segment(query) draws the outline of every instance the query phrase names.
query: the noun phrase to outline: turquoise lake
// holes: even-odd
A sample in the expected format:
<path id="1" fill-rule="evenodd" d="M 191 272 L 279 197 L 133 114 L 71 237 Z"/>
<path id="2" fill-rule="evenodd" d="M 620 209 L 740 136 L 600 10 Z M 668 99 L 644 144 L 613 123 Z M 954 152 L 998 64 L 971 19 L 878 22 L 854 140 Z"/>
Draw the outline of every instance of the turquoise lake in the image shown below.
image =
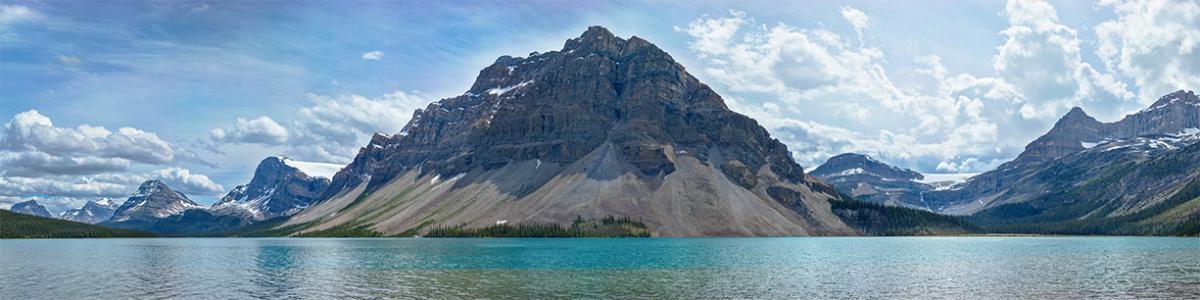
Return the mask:
<path id="1" fill-rule="evenodd" d="M 761 299 L 796 298 L 834 299 L 851 298 L 1034 299 L 1125 298 L 1200 298 L 1200 238 L 1112 237 L 828 237 L 818 238 L 491 239 L 385 239 L 191 238 L 127 239 L 0 240 L 0 299 L 231 299 L 424 298 L 445 299 L 604 298 Z"/>

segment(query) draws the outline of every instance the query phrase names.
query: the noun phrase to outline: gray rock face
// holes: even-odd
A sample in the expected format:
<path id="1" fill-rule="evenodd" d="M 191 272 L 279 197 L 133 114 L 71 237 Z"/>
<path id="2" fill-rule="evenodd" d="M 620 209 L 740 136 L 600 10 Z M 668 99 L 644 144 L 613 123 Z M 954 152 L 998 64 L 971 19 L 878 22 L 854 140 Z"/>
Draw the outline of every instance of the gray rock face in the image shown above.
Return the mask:
<path id="1" fill-rule="evenodd" d="M 309 176 L 300 170 L 287 164 L 288 157 L 273 156 L 263 159 L 257 167 L 253 177 L 249 183 L 235 188 L 214 205 L 213 209 L 219 214 L 239 214 L 243 213 L 254 220 L 262 220 L 291 215 L 302 210 L 318 200 L 321 194 L 329 184 L 330 180 L 325 178 Z"/>
<path id="2" fill-rule="evenodd" d="M 1181 90 L 1163 96 L 1147 109 L 1125 116 L 1122 120 L 1111 123 L 1098 122 L 1078 108 L 1073 109 L 1055 124 L 1051 130 L 1028 145 L 1017 158 L 1000 166 L 996 169 L 974 177 L 954 189 L 926 194 L 926 199 L 935 210 L 958 214 L 970 214 L 986 208 L 1007 203 L 1019 202 L 1029 198 L 1012 191 L 1021 182 L 1028 182 L 1030 176 L 1048 167 L 1049 163 L 1104 144 L 1139 143 L 1165 136 L 1169 140 L 1177 140 L 1200 127 L 1200 100 L 1194 92 Z"/>
<path id="3" fill-rule="evenodd" d="M 23 214 L 51 218 L 51 213 L 43 206 L 31 199 L 27 201 L 13 204 L 10 208 L 10 211 Z"/>
<path id="4" fill-rule="evenodd" d="M 91 224 L 95 224 L 109 220 L 113 215 L 115 211 L 119 206 L 108 198 L 104 198 L 99 201 L 89 201 L 80 208 L 76 209 L 72 209 L 64 212 L 59 216 L 60 219 Z"/>
<path id="5" fill-rule="evenodd" d="M 503 56 L 482 70 L 470 89 L 460 96 L 444 99 L 417 110 L 408 124 L 395 135 L 376 134 L 347 167 L 335 175 L 320 204 L 292 218 L 292 222 L 309 222 L 320 229 L 341 224 L 365 224 L 388 234 L 426 226 L 487 225 L 500 220 L 568 223 L 576 217 L 626 216 L 644 221 L 662 235 L 770 235 L 853 234 L 829 209 L 827 199 L 838 197 L 835 189 L 804 173 L 785 147 L 754 120 L 729 110 L 719 95 L 689 74 L 664 51 L 639 37 L 620 38 L 600 27 L 590 27 L 582 36 L 568 40 L 560 51 L 533 54 L 526 58 Z"/>
<path id="6" fill-rule="evenodd" d="M 663 177 L 677 170 L 669 156 L 686 153 L 706 162 L 714 159 L 718 165 L 742 166 L 723 168 L 725 173 L 747 186 L 755 181 L 759 169 L 766 166 L 778 176 L 794 183 L 804 183 L 803 169 L 790 158 L 785 146 L 750 118 L 730 111 L 716 93 L 690 75 L 665 52 L 641 38 L 620 39 L 601 27 L 591 27 L 580 37 L 568 40 L 562 50 L 517 58 L 505 56 L 481 71 L 473 85 L 464 95 L 442 100 L 414 113 L 412 120 L 396 136 L 376 135 L 367 147 L 362 148 L 353 163 L 334 177 L 331 187 L 325 194 L 327 198 L 364 180 L 370 180 L 369 191 L 407 170 L 419 169 L 422 174 L 435 173 L 447 178 L 477 168 L 494 169 L 515 161 L 538 159 L 544 162 L 569 164 L 594 151 L 604 144 L 612 144 L 622 160 L 636 167 L 644 177 Z"/>
<path id="7" fill-rule="evenodd" d="M 185 210 L 202 207 L 189 199 L 182 193 L 173 190 L 164 183 L 158 180 L 148 180 L 139 186 L 138 191 L 129 197 L 121 206 L 117 208 L 109 222 L 144 221 L 151 221 L 182 213 Z"/>
<path id="8" fill-rule="evenodd" d="M 848 153 L 835 156 L 829 159 L 810 174 L 832 185 L 840 191 L 857 199 L 869 202 L 923 209 L 930 209 L 923 199 L 923 193 L 934 189 L 934 187 L 917 181 L 925 178 L 922 174 L 911 170 L 894 167 L 860 154 Z"/>

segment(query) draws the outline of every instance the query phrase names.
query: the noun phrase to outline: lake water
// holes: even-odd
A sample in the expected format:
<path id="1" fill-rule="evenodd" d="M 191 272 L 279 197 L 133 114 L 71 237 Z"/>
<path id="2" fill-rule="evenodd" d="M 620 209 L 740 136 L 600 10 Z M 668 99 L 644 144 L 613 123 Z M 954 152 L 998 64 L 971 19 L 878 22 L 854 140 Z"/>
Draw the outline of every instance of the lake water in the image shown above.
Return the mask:
<path id="1" fill-rule="evenodd" d="M 263 239 L 217 238 L 26 240 L 0 240 L 0 299 L 251 298 L 289 299 L 302 298 L 704 298 L 935 298 L 958 299 L 987 298 L 1029 299 L 1034 298 L 1200 298 L 1200 239 L 1133 237 L 848 237 L 842 238 L 546 239 Z"/>

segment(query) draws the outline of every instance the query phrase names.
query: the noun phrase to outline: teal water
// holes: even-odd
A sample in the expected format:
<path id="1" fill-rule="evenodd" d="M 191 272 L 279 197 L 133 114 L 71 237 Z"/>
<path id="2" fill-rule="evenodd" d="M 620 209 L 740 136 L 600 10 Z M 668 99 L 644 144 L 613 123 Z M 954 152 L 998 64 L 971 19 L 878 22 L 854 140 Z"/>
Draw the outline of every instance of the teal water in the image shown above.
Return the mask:
<path id="1" fill-rule="evenodd" d="M 180 298 L 218 299 L 399 298 L 681 298 L 685 299 L 770 298 L 923 298 L 963 299 L 1200 298 L 1200 239 L 1137 237 L 917 237 L 873 238 L 841 238 L 561 239 L 249 239 L 233 238 L 0 240 L 0 299 L 149 299 Z"/>

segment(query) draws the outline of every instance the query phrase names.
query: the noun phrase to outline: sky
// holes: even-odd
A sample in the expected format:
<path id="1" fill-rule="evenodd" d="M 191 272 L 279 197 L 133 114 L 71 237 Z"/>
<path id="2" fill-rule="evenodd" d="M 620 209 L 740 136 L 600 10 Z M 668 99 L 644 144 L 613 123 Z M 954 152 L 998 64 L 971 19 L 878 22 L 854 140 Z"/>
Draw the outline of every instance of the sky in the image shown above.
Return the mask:
<path id="1" fill-rule="evenodd" d="M 692 74 L 716 90 L 734 110 L 752 117 L 788 146 L 797 162 L 809 169 L 838 153 L 856 152 L 923 173 L 977 173 L 1011 159 L 1075 105 L 1102 121 L 1110 122 L 1146 107 L 1163 94 L 1200 88 L 1200 1 L 1181 1 L 803 1 L 700 2 L 686 1 L 337 1 L 276 2 L 270 1 L 4 1 L 0 1 L 0 117 L 5 126 L 0 141 L 0 208 L 34 198 L 57 213 L 106 196 L 121 202 L 145 179 L 160 179 L 202 204 L 210 204 L 232 188 L 249 181 L 258 162 L 266 156 L 285 155 L 299 161 L 345 165 L 374 132 L 395 133 L 425 104 L 465 92 L 480 70 L 502 55 L 527 56 L 530 52 L 556 50 L 591 25 L 602 25 L 620 37 L 641 36 L 665 50 Z"/>

